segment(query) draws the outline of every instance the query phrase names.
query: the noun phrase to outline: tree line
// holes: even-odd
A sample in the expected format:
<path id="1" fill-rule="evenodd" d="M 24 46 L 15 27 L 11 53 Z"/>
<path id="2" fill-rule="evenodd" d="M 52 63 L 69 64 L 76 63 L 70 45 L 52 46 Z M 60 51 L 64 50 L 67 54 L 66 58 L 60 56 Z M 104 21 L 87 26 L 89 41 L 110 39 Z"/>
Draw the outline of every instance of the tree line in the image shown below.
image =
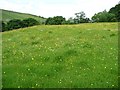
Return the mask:
<path id="1" fill-rule="evenodd" d="M 120 20 L 120 3 L 118 4 L 114 7 L 111 8 L 108 12 L 105 10 L 101 12 L 99 12 L 95 14 L 94 13 L 94 17 L 93 15 L 90 21 L 90 19 L 86 17 L 85 13 L 83 11 L 78 13 L 75 13 L 75 18 L 70 17 L 67 21 L 63 16 L 58 16 L 50 17 L 46 19 L 45 23 L 42 24 L 49 25 L 59 25 L 70 24 L 74 24 L 87 23 L 102 22 L 119 22 Z M 39 22 L 32 18 L 28 18 L 23 20 L 15 19 L 8 21 L 10 22 L 5 23 L 2 21 L 0 22 L 2 25 L 2 29 L 3 33 L 5 31 L 7 31 L 15 29 L 23 28 L 31 26 L 37 25 L 41 24 Z"/>
<path id="2" fill-rule="evenodd" d="M 114 7 L 111 8 L 108 12 L 105 10 L 101 12 L 99 12 L 95 14 L 94 13 L 94 17 L 93 15 L 90 21 L 90 19 L 86 17 L 85 13 L 83 11 L 78 13 L 75 13 L 75 18 L 72 18 L 72 17 L 67 20 L 65 20 L 65 18 L 61 16 L 51 17 L 48 18 L 45 23 L 47 25 L 54 25 L 69 24 L 76 24 L 83 23 L 98 22 L 119 22 L 120 20 L 120 3 L 118 4 Z"/>
<path id="3" fill-rule="evenodd" d="M 76 17 L 74 18 L 72 18 L 72 17 L 67 20 L 63 17 L 61 16 L 56 16 L 52 18 L 53 17 L 49 17 L 46 21 L 45 24 L 48 25 L 55 25 L 68 24 L 73 24 L 86 23 L 90 22 L 90 19 L 86 17 L 84 12 L 78 12 L 80 13 L 75 13 Z"/>

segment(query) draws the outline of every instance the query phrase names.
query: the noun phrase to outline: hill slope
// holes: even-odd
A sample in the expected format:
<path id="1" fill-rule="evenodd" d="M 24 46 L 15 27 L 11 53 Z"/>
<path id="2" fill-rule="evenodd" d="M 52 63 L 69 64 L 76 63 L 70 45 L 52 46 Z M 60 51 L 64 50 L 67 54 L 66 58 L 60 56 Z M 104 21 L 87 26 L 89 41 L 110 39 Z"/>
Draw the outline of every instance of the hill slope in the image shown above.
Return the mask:
<path id="1" fill-rule="evenodd" d="M 2 33 L 2 46 L 3 44 L 2 51 L 2 78 L 3 76 L 2 82 L 3 88 L 52 88 L 65 88 L 63 87 L 70 88 L 114 88 L 118 87 L 118 38 L 117 23 L 91 23 L 91 24 L 69 25 L 63 25 L 49 26 L 45 25 L 35 26 L 27 28 L 16 30 L 11 31 Z"/>
<path id="2" fill-rule="evenodd" d="M 21 19 L 22 20 L 26 18 L 33 18 L 37 20 L 37 21 L 41 23 L 45 21 L 45 19 L 38 16 L 29 14 L 16 12 L 7 10 L 0 9 L 1 10 L 3 11 L 1 12 L 0 11 L 0 15 L 2 13 L 2 20 L 5 22 L 7 22 L 12 19 Z"/>

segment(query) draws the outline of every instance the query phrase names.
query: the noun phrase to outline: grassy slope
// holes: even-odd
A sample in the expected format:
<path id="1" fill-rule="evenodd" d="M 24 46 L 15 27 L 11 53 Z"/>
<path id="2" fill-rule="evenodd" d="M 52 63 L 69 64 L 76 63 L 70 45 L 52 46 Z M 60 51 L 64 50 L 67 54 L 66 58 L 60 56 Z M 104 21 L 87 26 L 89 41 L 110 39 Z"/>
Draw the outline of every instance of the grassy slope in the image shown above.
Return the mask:
<path id="1" fill-rule="evenodd" d="M 7 22 L 12 19 L 21 19 L 22 20 L 28 18 L 33 18 L 40 22 L 44 21 L 45 19 L 39 17 L 34 15 L 22 13 L 10 11 L 6 10 L 2 10 L 2 12 L 1 11 L 0 14 L 2 13 L 2 19 L 4 22 Z"/>
<path id="2" fill-rule="evenodd" d="M 36 26 L 19 30 L 19 31 L 13 30 L 15 31 L 5 32 L 3 34 L 3 62 L 3 87 L 43 87 L 75 87 L 75 88 L 79 87 L 83 88 L 83 87 L 87 88 L 87 87 L 91 88 L 102 87 L 116 87 L 118 86 L 117 82 L 118 76 L 117 77 L 118 69 L 118 60 L 118 40 L 117 27 L 117 23 L 98 23 L 96 24 L 83 24 L 79 25 L 47 26 Z"/>

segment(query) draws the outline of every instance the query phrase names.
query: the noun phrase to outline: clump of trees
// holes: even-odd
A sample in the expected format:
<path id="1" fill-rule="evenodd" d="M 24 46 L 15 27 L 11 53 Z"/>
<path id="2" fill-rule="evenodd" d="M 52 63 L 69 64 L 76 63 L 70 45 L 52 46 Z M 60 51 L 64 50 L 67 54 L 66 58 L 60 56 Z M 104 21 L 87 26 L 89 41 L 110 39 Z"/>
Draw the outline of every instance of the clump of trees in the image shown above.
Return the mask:
<path id="1" fill-rule="evenodd" d="M 102 12 L 100 12 L 96 14 L 92 17 L 92 21 L 95 22 L 113 22 L 117 21 L 116 16 L 115 18 L 115 14 L 110 13 L 105 10 Z"/>
<path id="2" fill-rule="evenodd" d="M 7 24 L 7 30 L 18 29 L 22 27 L 22 21 L 18 19 L 13 19 L 15 20 L 10 20 Z"/>
<path id="3" fill-rule="evenodd" d="M 32 18 L 27 18 L 29 19 L 25 19 L 23 20 L 21 25 L 23 26 L 21 27 L 27 27 L 37 25 L 39 24 L 39 22 Z"/>
<path id="4" fill-rule="evenodd" d="M 118 22 L 119 20 L 120 22 L 120 1 L 116 6 L 111 8 L 109 11 L 109 13 L 110 13 L 114 14 Z"/>
<path id="5" fill-rule="evenodd" d="M 64 21 L 65 23 L 65 18 L 61 16 L 54 16 L 56 17 L 51 18 L 53 17 L 50 17 L 46 20 L 45 24 L 48 25 L 59 25 L 63 24 Z"/>
<path id="6" fill-rule="evenodd" d="M 102 12 L 100 12 L 96 14 L 92 17 L 92 21 L 95 22 L 115 22 L 120 21 L 120 3 L 116 5 L 116 6 L 111 8 L 108 12 L 105 10 Z"/>
<path id="7" fill-rule="evenodd" d="M 23 20 L 15 19 L 8 21 L 10 22 L 5 23 L 2 21 L 1 20 L 2 28 L 2 32 L 11 30 L 16 29 L 23 28 L 31 26 L 38 25 L 39 23 L 39 22 L 32 18 L 28 18 Z"/>
<path id="8" fill-rule="evenodd" d="M 83 12 L 75 13 L 76 17 L 74 19 L 74 23 L 77 24 L 82 23 L 86 23 L 90 22 L 90 19 L 86 17 L 85 13 L 82 11 Z"/>
<path id="9" fill-rule="evenodd" d="M 68 25 L 73 24 L 74 24 L 74 20 L 71 16 L 70 18 L 62 23 L 63 24 L 70 24 Z"/>
<path id="10" fill-rule="evenodd" d="M 80 12 L 75 14 L 76 16 L 77 17 L 73 18 L 72 17 L 67 20 L 63 17 L 61 16 L 50 17 L 46 20 L 45 24 L 48 25 L 55 25 L 68 24 L 76 24 L 83 23 L 87 23 L 91 20 L 88 18 L 87 19 L 84 12 Z"/>

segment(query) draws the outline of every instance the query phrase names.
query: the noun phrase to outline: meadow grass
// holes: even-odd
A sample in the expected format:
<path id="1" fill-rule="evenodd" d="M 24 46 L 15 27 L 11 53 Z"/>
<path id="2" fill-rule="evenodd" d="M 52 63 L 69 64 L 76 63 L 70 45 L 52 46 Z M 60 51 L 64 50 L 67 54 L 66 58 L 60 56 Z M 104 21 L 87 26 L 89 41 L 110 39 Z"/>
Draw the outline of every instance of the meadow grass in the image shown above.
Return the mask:
<path id="1" fill-rule="evenodd" d="M 3 88 L 59 88 L 114 88 L 118 87 L 118 36 L 117 23 L 92 23 L 90 24 L 68 25 L 45 25 L 29 27 L 29 28 L 20 29 L 2 33 L 2 66 L 3 70 L 2 72 L 3 76 L 2 80 L 3 84 Z"/>

